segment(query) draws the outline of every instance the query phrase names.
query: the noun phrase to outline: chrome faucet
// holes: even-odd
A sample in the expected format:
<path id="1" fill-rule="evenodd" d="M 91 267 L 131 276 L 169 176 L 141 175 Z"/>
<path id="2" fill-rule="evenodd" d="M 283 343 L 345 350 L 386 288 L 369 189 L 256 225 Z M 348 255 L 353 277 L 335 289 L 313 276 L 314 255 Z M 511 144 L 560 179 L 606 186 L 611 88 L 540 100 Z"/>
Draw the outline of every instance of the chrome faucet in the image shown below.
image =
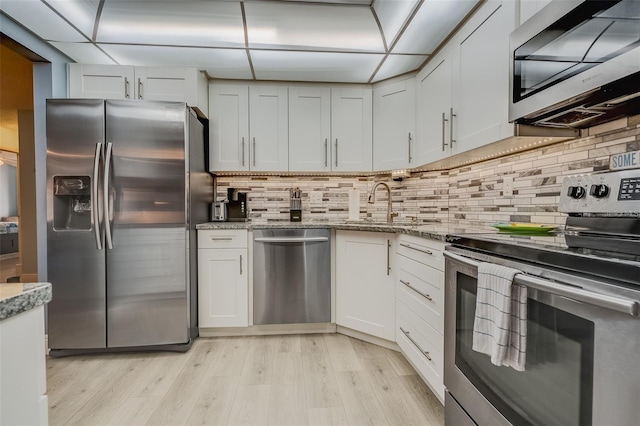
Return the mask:
<path id="1" fill-rule="evenodd" d="M 377 182 L 373 187 L 369 195 L 368 200 L 368 204 L 375 204 L 375 192 L 378 187 L 382 185 L 386 188 L 388 196 L 387 223 L 392 223 L 394 217 L 398 216 L 398 213 L 392 213 L 392 200 L 390 187 L 386 183 L 382 182 Z"/>

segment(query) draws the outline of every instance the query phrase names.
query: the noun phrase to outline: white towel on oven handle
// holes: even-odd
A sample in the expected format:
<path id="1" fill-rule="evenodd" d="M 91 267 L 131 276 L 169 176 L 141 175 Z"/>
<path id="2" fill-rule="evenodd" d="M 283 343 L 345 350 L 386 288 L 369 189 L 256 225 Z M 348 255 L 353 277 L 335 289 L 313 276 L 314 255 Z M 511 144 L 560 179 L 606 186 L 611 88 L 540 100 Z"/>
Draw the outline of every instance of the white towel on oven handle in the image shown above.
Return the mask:
<path id="1" fill-rule="evenodd" d="M 526 358 L 527 313 L 527 288 L 513 283 L 514 276 L 522 272 L 518 270 L 499 265 L 481 262 L 478 267 L 478 277 L 476 307 L 473 332 L 473 350 L 490 356 L 494 365 L 511 367 L 518 371 L 524 371 Z"/>

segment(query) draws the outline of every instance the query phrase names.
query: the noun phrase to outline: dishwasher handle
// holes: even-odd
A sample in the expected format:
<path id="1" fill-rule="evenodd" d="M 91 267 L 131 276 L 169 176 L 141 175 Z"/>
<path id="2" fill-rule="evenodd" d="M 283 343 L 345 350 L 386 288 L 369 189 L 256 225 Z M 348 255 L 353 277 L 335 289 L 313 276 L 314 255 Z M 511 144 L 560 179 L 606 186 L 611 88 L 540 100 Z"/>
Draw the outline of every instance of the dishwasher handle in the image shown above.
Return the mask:
<path id="1" fill-rule="evenodd" d="M 317 242 L 325 242 L 330 239 L 327 237 L 259 237 L 254 239 L 255 242 L 278 243 L 294 243 Z"/>

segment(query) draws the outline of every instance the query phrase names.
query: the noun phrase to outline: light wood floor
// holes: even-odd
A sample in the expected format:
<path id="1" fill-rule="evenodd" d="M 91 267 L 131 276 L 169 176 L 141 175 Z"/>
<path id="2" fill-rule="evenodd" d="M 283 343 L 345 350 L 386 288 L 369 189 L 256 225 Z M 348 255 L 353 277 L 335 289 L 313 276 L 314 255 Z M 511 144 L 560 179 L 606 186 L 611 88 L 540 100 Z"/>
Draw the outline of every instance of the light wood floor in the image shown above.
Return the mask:
<path id="1" fill-rule="evenodd" d="M 217 338 L 199 338 L 187 354 L 164 353 L 124 354 L 80 356 L 47 360 L 47 381 L 49 404 L 49 421 L 51 425 L 208 425 L 219 424 L 240 425 L 443 425 L 443 407 L 407 362 L 401 354 L 339 334 Z"/>

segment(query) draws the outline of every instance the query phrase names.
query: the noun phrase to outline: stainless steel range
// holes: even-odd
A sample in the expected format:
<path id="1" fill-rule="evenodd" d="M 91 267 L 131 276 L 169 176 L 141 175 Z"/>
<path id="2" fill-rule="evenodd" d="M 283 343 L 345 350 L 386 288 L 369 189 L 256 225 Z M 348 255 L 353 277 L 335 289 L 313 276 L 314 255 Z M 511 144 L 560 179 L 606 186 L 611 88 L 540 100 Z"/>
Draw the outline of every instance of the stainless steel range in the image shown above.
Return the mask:
<path id="1" fill-rule="evenodd" d="M 637 425 L 640 418 L 640 369 L 638 365 L 640 348 L 640 169 L 565 178 L 561 195 L 560 210 L 569 214 L 563 232 L 546 235 L 478 234 L 450 235 L 446 253 L 445 328 L 445 423 L 449 425 Z M 527 287 L 526 325 L 526 362 L 524 371 L 492 364 L 489 357 L 472 349 L 472 339 L 477 300 L 478 268 L 482 261 L 518 269 L 512 283 Z"/>

